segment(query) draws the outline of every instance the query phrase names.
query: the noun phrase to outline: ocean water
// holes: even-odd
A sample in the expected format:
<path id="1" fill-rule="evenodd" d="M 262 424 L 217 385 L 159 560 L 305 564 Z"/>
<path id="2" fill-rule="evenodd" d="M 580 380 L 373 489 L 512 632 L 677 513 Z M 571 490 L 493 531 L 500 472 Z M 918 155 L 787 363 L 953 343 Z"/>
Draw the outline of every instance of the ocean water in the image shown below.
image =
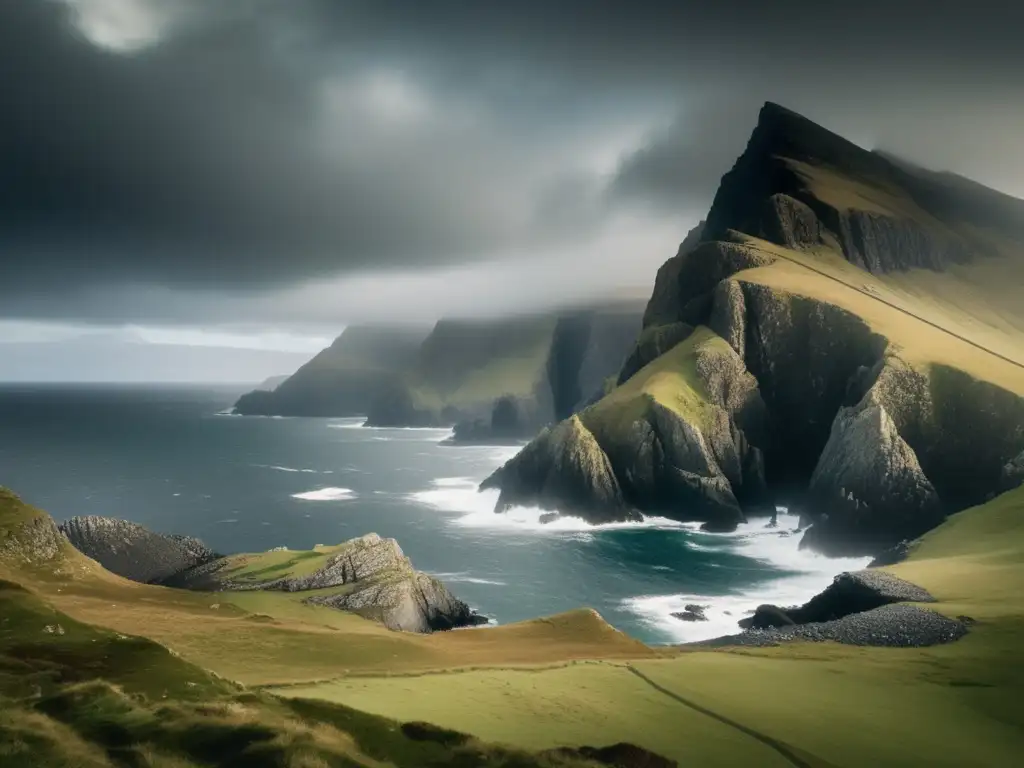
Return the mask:
<path id="1" fill-rule="evenodd" d="M 797 550 L 798 535 L 784 537 L 755 519 L 734 534 L 701 534 L 696 525 L 655 518 L 642 523 L 595 526 L 571 518 L 541 525 L 539 509 L 515 509 L 504 515 L 493 514 L 496 493 L 476 491 L 477 483 L 516 452 L 515 446 L 439 446 L 450 431 L 433 429 L 378 429 L 362 427 L 362 419 L 311 419 L 239 417 L 224 413 L 240 392 L 226 388 L 0 386 L 0 482 L 60 520 L 76 515 L 94 514 L 130 519 L 157 531 L 195 535 L 220 552 L 261 551 L 282 545 L 296 550 L 334 543 L 373 531 L 398 540 L 417 568 L 437 575 L 460 597 L 500 624 L 587 606 L 594 608 L 616 627 L 648 643 L 684 642 L 735 632 L 737 620 L 762 602 L 798 603 L 824 588 L 838 571 L 864 566 L 866 559 L 829 559 Z M 670 616 L 689 602 L 708 606 L 709 622 L 687 623 Z M 794 528 L 796 517 L 779 515 L 780 530 Z"/>

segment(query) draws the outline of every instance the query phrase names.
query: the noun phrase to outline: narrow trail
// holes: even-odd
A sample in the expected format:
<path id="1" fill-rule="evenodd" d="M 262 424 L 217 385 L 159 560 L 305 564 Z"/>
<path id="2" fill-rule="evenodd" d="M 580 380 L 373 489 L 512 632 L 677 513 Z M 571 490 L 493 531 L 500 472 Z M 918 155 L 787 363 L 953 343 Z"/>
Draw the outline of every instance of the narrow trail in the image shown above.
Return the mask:
<path id="1" fill-rule="evenodd" d="M 661 686 L 631 665 L 624 665 L 627 670 L 642 680 L 653 689 L 681 704 L 699 713 L 712 718 L 758 741 L 777 752 L 797 768 L 813 768 L 813 766 L 798 756 L 786 745 L 774 739 L 715 712 L 699 705 Z"/>

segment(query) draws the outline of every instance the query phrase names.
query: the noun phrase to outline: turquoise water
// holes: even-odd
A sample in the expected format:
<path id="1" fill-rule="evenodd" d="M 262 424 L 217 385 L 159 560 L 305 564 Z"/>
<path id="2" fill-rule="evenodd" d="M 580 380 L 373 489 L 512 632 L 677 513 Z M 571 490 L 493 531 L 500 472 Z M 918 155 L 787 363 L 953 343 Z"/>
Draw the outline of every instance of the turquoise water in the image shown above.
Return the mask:
<path id="1" fill-rule="evenodd" d="M 493 514 L 494 493 L 477 493 L 476 484 L 514 453 L 515 447 L 441 446 L 448 430 L 374 429 L 360 427 L 362 419 L 297 419 L 224 416 L 238 392 L 225 388 L 41 387 L 0 387 L 0 482 L 60 519 L 84 513 L 126 518 L 162 532 L 194 534 L 222 553 L 329 544 L 372 531 L 396 538 L 417 567 L 440 576 L 456 594 L 501 624 L 584 606 L 594 607 L 616 627 L 649 643 L 695 640 L 734 631 L 738 618 L 761 602 L 799 602 L 825 586 L 836 572 L 864 564 L 865 560 L 830 560 L 797 551 L 798 536 L 781 537 L 756 519 L 735 534 L 703 534 L 690 525 L 655 519 L 644 523 L 594 527 L 570 518 L 542 526 L 538 510 L 516 509 L 505 515 Z M 691 601 L 709 606 L 709 622 L 690 625 L 669 616 Z M 780 527 L 794 527 L 797 519 L 782 514 Z"/>

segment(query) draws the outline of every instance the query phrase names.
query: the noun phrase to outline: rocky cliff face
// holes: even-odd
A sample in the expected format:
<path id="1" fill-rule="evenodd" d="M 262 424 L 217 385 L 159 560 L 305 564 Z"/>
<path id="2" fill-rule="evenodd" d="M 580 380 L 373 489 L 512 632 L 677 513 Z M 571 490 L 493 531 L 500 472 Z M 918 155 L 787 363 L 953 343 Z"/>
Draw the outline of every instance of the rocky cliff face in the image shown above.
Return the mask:
<path id="1" fill-rule="evenodd" d="M 810 528 L 803 545 L 833 553 L 870 554 L 933 527 L 946 515 L 1020 482 L 1024 432 L 1024 391 L 1011 391 L 995 381 L 1017 381 L 1003 359 L 991 358 L 1003 373 L 990 381 L 962 369 L 916 350 L 919 316 L 881 300 L 876 290 L 858 280 L 855 269 L 881 277 L 910 270 L 970 269 L 981 259 L 1024 259 L 1024 204 L 947 174 L 932 174 L 865 151 L 786 109 L 768 104 L 742 156 L 723 179 L 707 219 L 659 271 L 640 335 L 617 377 L 617 388 L 579 414 L 581 429 L 546 433 L 524 451 L 530 471 L 498 472 L 487 483 L 502 489 L 502 499 L 566 510 L 557 493 L 558 481 L 537 459 L 568 438 L 602 451 L 612 472 L 594 473 L 602 497 L 614 478 L 629 509 L 725 524 L 772 498 L 800 506 Z M 586 477 L 576 474 L 572 488 L 573 510 L 584 506 Z M 834 301 L 836 284 L 864 298 Z M 722 343 L 718 346 L 692 342 L 708 332 Z M 913 298 L 928 301 L 926 282 Z M 962 337 L 950 330 L 949 344 L 961 344 Z"/>
<path id="2" fill-rule="evenodd" d="M 397 387 L 389 388 L 374 403 L 367 422 L 372 426 L 455 426 L 453 442 L 505 441 L 530 438 L 548 423 L 567 417 L 604 392 L 607 378 L 614 376 L 639 330 L 641 309 L 637 304 L 624 303 L 593 306 L 535 316 L 486 321 L 440 321 L 421 349 L 415 369 Z"/>
<path id="3" fill-rule="evenodd" d="M 95 516 L 73 517 L 60 526 L 60 530 L 76 549 L 99 563 L 108 570 L 131 580 L 146 583 L 157 583 L 182 571 L 214 560 L 219 556 L 197 539 L 190 537 L 154 533 L 139 525 L 128 521 Z"/>

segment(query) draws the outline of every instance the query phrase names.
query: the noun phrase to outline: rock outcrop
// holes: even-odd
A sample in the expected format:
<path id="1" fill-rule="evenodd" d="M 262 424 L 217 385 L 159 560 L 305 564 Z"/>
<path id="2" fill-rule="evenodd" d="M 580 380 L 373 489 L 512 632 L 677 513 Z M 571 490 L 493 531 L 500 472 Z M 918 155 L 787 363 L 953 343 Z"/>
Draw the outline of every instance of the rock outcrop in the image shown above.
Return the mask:
<path id="1" fill-rule="evenodd" d="M 452 595 L 440 581 L 415 569 L 396 540 L 371 533 L 325 550 L 321 564 L 313 572 L 262 579 L 258 555 L 238 555 L 221 558 L 180 573 L 166 582 L 172 586 L 208 591 L 281 591 L 299 594 L 311 592 L 303 601 L 355 612 L 379 622 L 396 631 L 429 632 L 487 623 L 487 619 L 473 612 L 468 605 Z M 317 555 L 315 550 L 309 553 L 295 553 L 296 562 L 302 563 Z M 255 558 L 255 572 L 248 570 Z"/>
<path id="2" fill-rule="evenodd" d="M 20 568 L 26 565 L 37 565 L 54 561 L 60 556 L 65 541 L 56 524 L 50 516 L 27 505 L 16 494 L 0 485 L 0 559 Z"/>
<path id="3" fill-rule="evenodd" d="M 626 502 L 608 458 L 594 437 L 577 416 L 573 416 L 553 427 L 546 429 L 523 450 L 481 484 L 481 490 L 496 487 L 502 489 L 495 511 L 503 512 L 514 506 L 537 506 L 571 516 L 579 516 L 594 522 L 608 522 L 641 518 Z"/>
<path id="4" fill-rule="evenodd" d="M 742 506 L 768 504 L 760 451 L 747 440 L 743 425 L 757 433 L 763 413 L 753 378 L 745 372 L 736 352 L 703 328 L 654 365 L 642 371 L 603 400 L 539 436 L 481 486 L 501 488 L 497 512 L 514 505 L 539 506 L 599 523 L 636 519 L 639 514 L 658 514 L 681 520 L 701 521 L 713 530 L 730 530 L 745 519 Z M 691 371 L 680 376 L 675 364 Z"/>
<path id="5" fill-rule="evenodd" d="M 924 589 L 884 571 L 868 569 L 860 571 L 842 573 L 835 577 L 831 585 L 802 606 L 783 608 L 772 605 L 761 605 L 750 618 L 740 620 L 739 625 L 744 628 L 763 629 L 767 628 L 836 620 L 854 614 L 872 610 L 888 604 L 904 602 L 934 602 L 934 597 Z"/>
<path id="6" fill-rule="evenodd" d="M 723 178 L 707 218 L 659 270 L 640 334 L 618 375 L 617 386 L 579 413 L 580 422 L 604 453 L 626 504 L 642 513 L 665 514 L 728 528 L 752 508 L 771 505 L 772 497 L 800 509 L 803 526 L 813 523 L 801 544 L 832 554 L 874 554 L 938 525 L 944 515 L 981 502 L 1024 479 L 1024 387 L 1011 359 L 986 349 L 984 333 L 972 338 L 962 328 L 975 325 L 1006 334 L 1003 320 L 991 324 L 991 307 L 979 305 L 977 323 L 961 324 L 967 303 L 948 299 L 949 285 L 991 285 L 993 271 L 1019 275 L 1024 229 L 1024 203 L 949 174 L 934 174 L 865 150 L 777 105 L 766 104 L 744 153 Z M 513 496 L 527 504 L 541 495 L 532 477 L 558 488 L 557 479 L 539 471 L 506 477 L 517 484 Z M 926 276 L 913 288 L 899 273 L 911 270 L 951 271 L 940 279 Z M 1003 297 L 999 308 L 1019 328 L 1024 319 L 1019 302 Z M 711 329 L 721 346 L 694 343 Z M 547 492 L 545 505 L 556 508 L 559 501 Z M 575 485 L 574 504 L 588 495 Z M 501 474 L 488 482 L 505 489 Z"/>
<path id="7" fill-rule="evenodd" d="M 214 560 L 219 556 L 196 538 L 155 533 L 137 524 L 123 520 L 94 516 L 72 517 L 60 526 L 60 530 L 75 548 L 110 571 L 131 580 L 146 583 L 158 583 L 183 571 Z"/>
<path id="8" fill-rule="evenodd" d="M 869 393 L 856 407 L 841 409 L 833 424 L 831 434 L 810 481 L 807 504 L 819 515 L 800 543 L 831 555 L 879 551 L 897 540 L 915 537 L 937 525 L 944 519 L 943 506 L 935 489 L 923 472 L 915 454 L 898 432 L 894 422 L 873 394 Z"/>

